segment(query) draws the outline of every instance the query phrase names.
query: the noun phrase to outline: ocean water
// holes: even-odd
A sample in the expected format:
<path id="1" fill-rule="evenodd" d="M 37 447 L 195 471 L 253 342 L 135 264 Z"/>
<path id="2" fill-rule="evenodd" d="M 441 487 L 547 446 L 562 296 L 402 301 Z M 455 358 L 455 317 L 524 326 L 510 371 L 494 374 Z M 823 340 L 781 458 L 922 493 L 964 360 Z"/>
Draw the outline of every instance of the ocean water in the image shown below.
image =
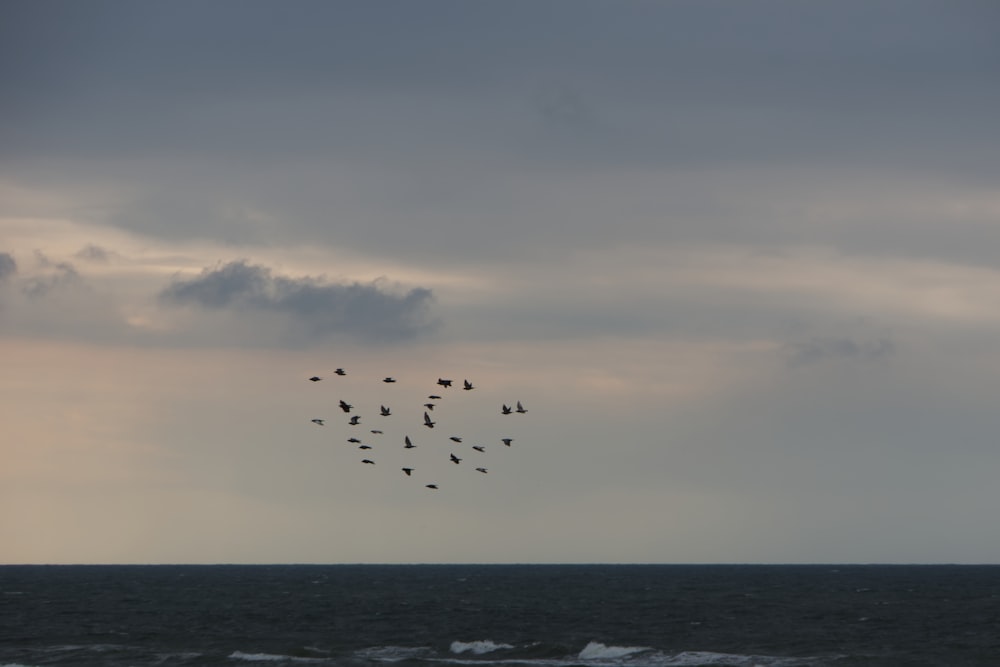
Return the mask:
<path id="1" fill-rule="evenodd" d="M 1000 666 L 1000 566 L 522 565 L 367 565 L 157 566 L 0 566 L 0 665 L 227 665 L 315 665 L 427 667 L 442 665 L 569 667 L 824 666 Z"/>

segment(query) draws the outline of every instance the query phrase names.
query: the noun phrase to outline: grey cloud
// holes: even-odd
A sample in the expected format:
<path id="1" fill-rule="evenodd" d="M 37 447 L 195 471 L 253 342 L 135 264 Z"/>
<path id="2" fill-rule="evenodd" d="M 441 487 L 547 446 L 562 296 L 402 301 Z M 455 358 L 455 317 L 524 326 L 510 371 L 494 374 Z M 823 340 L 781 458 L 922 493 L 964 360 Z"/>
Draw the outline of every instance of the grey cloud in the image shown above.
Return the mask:
<path id="1" fill-rule="evenodd" d="M 824 361 L 841 359 L 866 361 L 891 356 L 896 350 L 896 344 L 889 338 L 881 338 L 870 340 L 859 340 L 849 337 L 815 337 L 805 341 L 789 343 L 784 346 L 783 351 L 786 361 L 791 366 L 800 366 Z"/>
<path id="2" fill-rule="evenodd" d="M 14 258 L 11 254 L 4 252 L 0 252 L 0 282 L 4 282 L 10 277 L 17 273 L 17 264 Z"/>
<path id="3" fill-rule="evenodd" d="M 37 299 L 45 297 L 53 291 L 64 287 L 82 284 L 81 277 L 73 265 L 67 262 L 53 262 L 40 252 L 36 250 L 35 254 L 37 263 L 41 269 L 41 273 L 29 277 L 22 285 L 22 292 L 31 299 Z"/>
<path id="4" fill-rule="evenodd" d="M 88 244 L 79 250 L 74 256 L 81 259 L 97 263 L 108 263 L 115 254 L 114 252 L 93 244 Z"/>
<path id="5" fill-rule="evenodd" d="M 286 335 L 292 342 L 314 342 L 342 335 L 383 342 L 409 339 L 430 330 L 435 325 L 430 312 L 433 295 L 431 290 L 419 287 L 400 293 L 387 288 L 381 281 L 334 284 L 314 277 L 294 278 L 274 275 L 268 267 L 235 261 L 214 269 L 205 269 L 198 277 L 188 280 L 176 279 L 160 293 L 160 299 L 167 304 L 198 306 L 210 310 L 223 310 L 244 314 L 279 314 L 289 323 Z"/>

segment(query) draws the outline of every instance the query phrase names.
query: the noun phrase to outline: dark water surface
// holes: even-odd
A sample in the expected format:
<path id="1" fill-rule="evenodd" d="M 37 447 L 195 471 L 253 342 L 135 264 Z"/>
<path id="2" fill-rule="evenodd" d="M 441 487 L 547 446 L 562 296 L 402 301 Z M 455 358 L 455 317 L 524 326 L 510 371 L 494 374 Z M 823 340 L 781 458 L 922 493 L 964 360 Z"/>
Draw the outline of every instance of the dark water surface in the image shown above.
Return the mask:
<path id="1" fill-rule="evenodd" d="M 435 663 L 553 667 L 586 666 L 837 666 L 1000 666 L 1000 566 L 518 565 L 225 565 L 221 566 L 0 566 L 0 665 L 349 665 L 396 664 L 405 667 Z"/>

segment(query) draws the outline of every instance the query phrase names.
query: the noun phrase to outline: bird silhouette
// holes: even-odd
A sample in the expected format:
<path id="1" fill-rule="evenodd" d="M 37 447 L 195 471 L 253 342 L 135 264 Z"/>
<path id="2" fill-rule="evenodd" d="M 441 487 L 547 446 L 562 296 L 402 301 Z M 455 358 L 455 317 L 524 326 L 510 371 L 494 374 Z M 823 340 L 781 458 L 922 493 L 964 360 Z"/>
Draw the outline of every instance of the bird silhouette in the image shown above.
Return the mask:
<path id="1" fill-rule="evenodd" d="M 437 380 L 437 384 L 446 388 L 452 387 L 451 386 L 453 381 L 449 379 L 443 379 L 440 378 Z"/>
<path id="2" fill-rule="evenodd" d="M 513 411 L 511 407 L 503 403 L 502 408 L 502 414 L 507 415 L 511 414 Z"/>
<path id="3" fill-rule="evenodd" d="M 391 415 L 391 413 L 390 409 L 383 405 L 382 406 L 381 404 L 380 409 L 381 416 L 387 416 Z"/>
<path id="4" fill-rule="evenodd" d="M 462 438 L 461 437 L 451 436 L 449 439 L 457 443 L 461 443 L 462 442 Z"/>
<path id="5" fill-rule="evenodd" d="M 512 438 L 503 438 L 501 439 L 504 444 L 509 447 L 511 446 Z"/>
<path id="6" fill-rule="evenodd" d="M 383 380 L 384 383 L 394 383 L 397 381 L 393 378 L 391 377 L 385 377 Z"/>
<path id="7" fill-rule="evenodd" d="M 324 419 L 321 419 L 317 418 L 315 419 L 311 419 L 311 422 L 318 425 L 322 426 L 326 424 L 325 423 Z"/>
<path id="8" fill-rule="evenodd" d="M 475 445 L 471 448 L 473 449 L 480 452 L 484 452 L 485 450 L 486 449 L 482 446 Z"/>
<path id="9" fill-rule="evenodd" d="M 522 405 L 520 401 L 517 401 L 516 406 L 516 412 L 521 413 L 525 413 L 528 411 Z"/>
<path id="10" fill-rule="evenodd" d="M 436 422 L 432 421 L 428 413 L 425 410 L 424 415 L 424 425 L 430 428 L 433 428 Z"/>
<path id="11" fill-rule="evenodd" d="M 408 476 L 412 476 L 411 475 L 413 468 L 404 467 L 400 469 Z"/>
<path id="12" fill-rule="evenodd" d="M 482 467 L 478 467 L 474 469 L 484 474 L 488 472 L 486 468 Z"/>
<path id="13" fill-rule="evenodd" d="M 317 382 L 322 380 L 322 378 L 318 376 L 313 376 L 308 379 L 313 382 Z"/>
<path id="14" fill-rule="evenodd" d="M 356 415 L 352 416 L 349 422 L 350 425 L 358 425 L 360 422 L 361 417 L 359 415 Z"/>
<path id="15" fill-rule="evenodd" d="M 404 441 L 405 443 L 404 448 L 414 448 L 417 446 L 411 443 L 411 441 L 408 435 L 404 437 Z"/>
<path id="16" fill-rule="evenodd" d="M 343 400 L 339 400 L 339 407 L 346 413 L 350 412 L 350 410 L 354 407 Z"/>
<path id="17" fill-rule="evenodd" d="M 453 454 L 454 453 L 450 454 L 450 459 L 453 463 L 458 464 L 459 464 L 462 459 Z"/>
<path id="18" fill-rule="evenodd" d="M 367 464 L 373 465 L 376 463 L 375 462 L 369 459 L 364 459 L 363 458 L 362 463 Z"/>
<path id="19" fill-rule="evenodd" d="M 467 380 L 463 380 L 463 389 L 466 390 L 470 390 L 474 389 L 474 386 Z"/>
<path id="20" fill-rule="evenodd" d="M 346 375 L 346 371 L 342 368 L 337 368 L 334 373 L 338 375 L 338 376 L 342 376 Z"/>

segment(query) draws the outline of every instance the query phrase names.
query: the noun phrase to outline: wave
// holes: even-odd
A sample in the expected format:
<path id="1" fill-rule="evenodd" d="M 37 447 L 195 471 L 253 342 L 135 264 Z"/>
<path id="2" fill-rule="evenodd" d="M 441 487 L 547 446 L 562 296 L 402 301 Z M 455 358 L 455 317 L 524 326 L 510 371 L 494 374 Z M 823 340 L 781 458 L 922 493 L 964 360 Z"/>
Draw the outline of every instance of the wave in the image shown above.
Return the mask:
<path id="1" fill-rule="evenodd" d="M 314 663 L 327 662 L 327 658 L 315 658 L 263 653 L 246 653 L 239 651 L 235 651 L 227 657 L 232 660 L 241 660 L 251 662 L 285 662 Z"/>
<path id="2" fill-rule="evenodd" d="M 490 640 L 479 640 L 470 642 L 452 641 L 450 648 L 452 653 L 458 654 L 470 652 L 476 655 L 481 655 L 495 651 L 505 649 L 511 649 L 516 648 L 512 645 L 503 643 L 498 644 Z"/>
<path id="3" fill-rule="evenodd" d="M 617 660 L 622 658 L 653 650 L 649 647 L 636 647 L 610 646 L 597 642 L 591 641 L 578 655 L 579 660 L 592 661 Z"/>

